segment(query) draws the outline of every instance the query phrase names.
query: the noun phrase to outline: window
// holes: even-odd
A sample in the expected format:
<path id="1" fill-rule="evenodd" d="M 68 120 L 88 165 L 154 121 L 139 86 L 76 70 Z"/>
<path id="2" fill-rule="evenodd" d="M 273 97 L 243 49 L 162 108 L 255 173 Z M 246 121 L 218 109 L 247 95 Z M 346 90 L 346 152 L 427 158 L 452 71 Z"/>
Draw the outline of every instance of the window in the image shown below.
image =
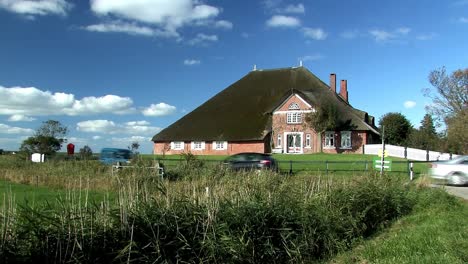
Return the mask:
<path id="1" fill-rule="evenodd" d="M 213 144 L 213 149 L 216 150 L 226 150 L 227 148 L 227 141 L 214 141 Z"/>
<path id="2" fill-rule="evenodd" d="M 174 150 L 183 150 L 184 148 L 184 142 L 182 141 L 173 141 L 175 142 L 171 142 L 171 149 Z"/>
<path id="3" fill-rule="evenodd" d="M 305 146 L 306 148 L 310 148 L 311 146 L 311 136 L 310 134 L 306 134 L 306 141 Z"/>
<path id="4" fill-rule="evenodd" d="M 291 103 L 288 108 L 290 110 L 300 110 L 300 108 L 298 104 L 296 103 Z"/>
<path id="5" fill-rule="evenodd" d="M 341 134 L 341 148 L 350 148 L 352 147 L 351 142 L 351 132 L 349 131 L 342 131 Z"/>
<path id="6" fill-rule="evenodd" d="M 280 134 L 279 134 L 277 138 L 277 146 L 275 147 L 280 148 L 281 148 L 282 144 L 282 138 Z"/>
<path id="7" fill-rule="evenodd" d="M 191 149 L 194 150 L 203 150 L 205 147 L 205 143 L 202 141 L 193 141 L 191 144 Z"/>
<path id="8" fill-rule="evenodd" d="M 335 147 L 334 136 L 334 132 L 332 131 L 329 131 L 325 132 L 325 138 L 324 147 L 327 148 L 331 148 Z"/>
<path id="9" fill-rule="evenodd" d="M 292 111 L 287 113 L 287 123 L 290 124 L 298 124 L 302 123 L 302 113 L 296 111 Z"/>
<path id="10" fill-rule="evenodd" d="M 302 113 L 298 111 L 300 108 L 298 104 L 296 103 L 291 103 L 288 108 L 289 111 L 287 113 L 287 123 L 290 124 L 298 124 L 302 123 Z"/>

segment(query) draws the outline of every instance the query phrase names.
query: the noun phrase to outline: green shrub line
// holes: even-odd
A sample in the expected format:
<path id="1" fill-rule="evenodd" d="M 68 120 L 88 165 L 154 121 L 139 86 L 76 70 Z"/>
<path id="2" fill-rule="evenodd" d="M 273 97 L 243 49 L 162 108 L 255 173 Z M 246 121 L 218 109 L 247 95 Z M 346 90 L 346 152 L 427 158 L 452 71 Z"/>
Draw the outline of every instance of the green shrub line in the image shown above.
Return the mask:
<path id="1" fill-rule="evenodd" d="M 129 178 L 127 182 L 123 180 L 117 206 L 110 206 L 105 203 L 94 203 L 83 206 L 66 200 L 55 205 L 47 204 L 14 208 L 3 207 L 1 218 L 1 260 L 5 262 L 27 263 L 32 262 L 118 263 L 122 262 L 191 263 L 297 263 L 326 258 L 350 247 L 356 239 L 369 236 L 395 219 L 410 212 L 415 202 L 414 196 L 416 192 L 398 180 L 387 177 L 368 176 L 344 183 L 316 180 L 300 181 L 274 174 L 259 175 L 245 173 L 241 178 L 228 174 L 217 178 L 212 175 L 204 180 L 195 176 L 182 180 L 185 184 L 178 188 L 168 189 L 168 183 L 153 179 Z"/>

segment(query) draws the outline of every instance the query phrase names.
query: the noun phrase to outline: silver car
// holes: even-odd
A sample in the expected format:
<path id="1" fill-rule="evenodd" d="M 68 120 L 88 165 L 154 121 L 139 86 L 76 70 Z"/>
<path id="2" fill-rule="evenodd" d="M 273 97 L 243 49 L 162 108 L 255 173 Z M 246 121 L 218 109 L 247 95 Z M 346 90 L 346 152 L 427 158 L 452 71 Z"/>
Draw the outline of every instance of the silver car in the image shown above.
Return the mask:
<path id="1" fill-rule="evenodd" d="M 444 161 L 433 162 L 429 171 L 431 178 L 437 179 L 446 180 L 448 184 L 453 185 L 464 185 L 468 184 L 468 156 L 460 156 L 452 160 Z"/>

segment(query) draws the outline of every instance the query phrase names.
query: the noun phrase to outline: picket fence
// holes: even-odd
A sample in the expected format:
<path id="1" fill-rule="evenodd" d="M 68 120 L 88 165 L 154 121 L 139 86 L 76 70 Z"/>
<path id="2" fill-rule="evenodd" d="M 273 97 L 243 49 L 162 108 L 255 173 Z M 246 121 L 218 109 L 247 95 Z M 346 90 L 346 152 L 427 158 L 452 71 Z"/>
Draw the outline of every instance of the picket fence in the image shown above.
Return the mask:
<path id="1" fill-rule="evenodd" d="M 411 160 L 422 161 L 450 160 L 460 155 L 449 153 L 445 153 L 427 150 L 423 150 L 419 149 L 404 147 L 392 145 L 385 145 L 386 153 L 387 151 L 388 156 L 395 157 L 403 158 Z M 368 144 L 364 146 L 364 154 L 377 155 L 382 148 L 382 144 Z"/>

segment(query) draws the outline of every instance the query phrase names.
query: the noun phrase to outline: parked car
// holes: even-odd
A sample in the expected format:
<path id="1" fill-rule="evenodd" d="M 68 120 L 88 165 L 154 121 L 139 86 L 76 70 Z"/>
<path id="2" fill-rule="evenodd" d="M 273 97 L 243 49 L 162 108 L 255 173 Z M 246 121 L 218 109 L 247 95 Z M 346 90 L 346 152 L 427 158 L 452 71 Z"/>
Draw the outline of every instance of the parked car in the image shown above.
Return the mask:
<path id="1" fill-rule="evenodd" d="M 127 149 L 109 148 L 104 148 L 101 150 L 100 157 L 100 161 L 105 164 L 122 165 L 129 163 L 133 156 L 132 152 L 131 151 Z"/>
<path id="2" fill-rule="evenodd" d="M 233 155 L 227 158 L 223 163 L 228 166 L 233 170 L 237 171 L 244 170 L 259 170 L 266 169 L 271 170 L 277 172 L 278 170 L 278 163 L 270 154 L 258 153 L 252 153 L 241 153 Z"/>
<path id="3" fill-rule="evenodd" d="M 448 184 L 453 185 L 464 185 L 468 184 L 468 155 L 464 156 L 460 156 L 454 159 L 446 161 L 440 161 L 431 163 L 431 167 L 429 171 L 431 177 L 435 179 L 439 179 L 447 181 Z"/>

